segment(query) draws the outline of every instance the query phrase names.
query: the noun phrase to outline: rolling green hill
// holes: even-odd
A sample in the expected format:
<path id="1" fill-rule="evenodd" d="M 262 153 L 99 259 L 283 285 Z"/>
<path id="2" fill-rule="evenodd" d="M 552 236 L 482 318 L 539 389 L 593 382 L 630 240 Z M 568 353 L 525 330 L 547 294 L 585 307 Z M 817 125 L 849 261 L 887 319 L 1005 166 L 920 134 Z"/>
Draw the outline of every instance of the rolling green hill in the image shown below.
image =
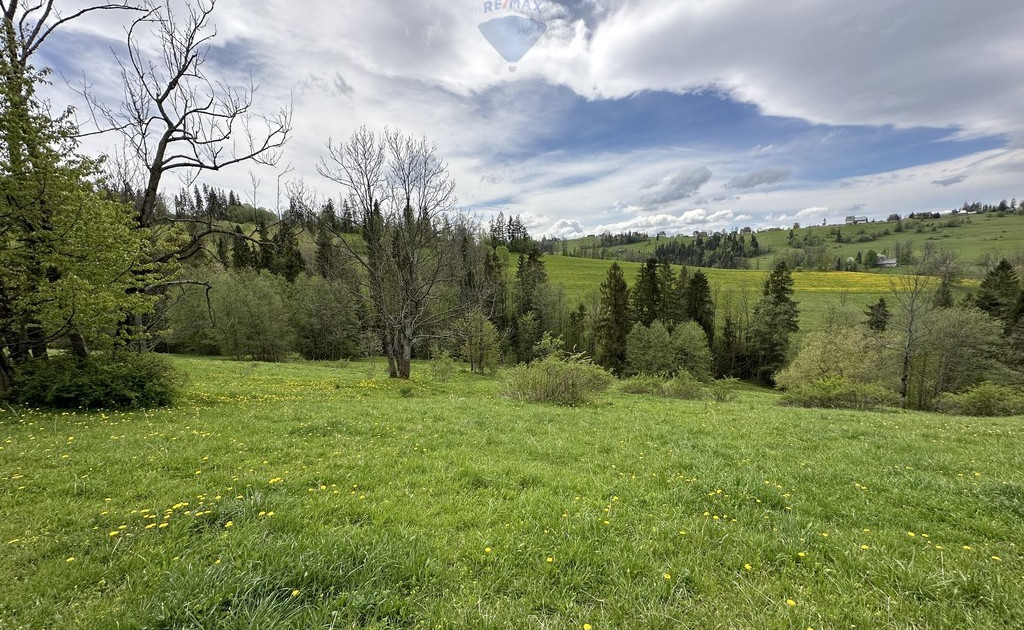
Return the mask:
<path id="1" fill-rule="evenodd" d="M 794 277 L 795 299 L 799 302 L 801 329 L 808 330 L 818 327 L 823 320 L 830 305 L 840 305 L 845 302 L 851 309 L 861 313 L 870 304 L 891 293 L 891 279 L 888 275 L 873 273 L 832 272 L 795 272 Z M 563 285 L 569 305 L 582 301 L 587 303 L 595 299 L 613 261 L 547 255 L 544 260 L 551 282 Z M 768 270 L 740 270 L 700 269 L 708 276 L 716 302 L 721 307 L 731 305 L 735 308 L 741 307 L 744 299 L 752 307 L 760 295 Z M 621 262 L 627 280 L 631 285 L 641 264 L 632 262 Z M 680 267 L 674 266 L 677 273 Z"/>
<path id="2" fill-rule="evenodd" d="M 1009 257 L 1024 251 L 1024 214 L 1009 214 L 989 212 L 984 214 L 970 214 L 944 215 L 940 218 L 908 219 L 898 222 L 880 221 L 857 225 L 806 226 L 792 231 L 798 245 L 819 245 L 827 248 L 830 259 L 856 257 L 858 252 L 865 254 L 869 250 L 892 253 L 897 247 L 909 245 L 919 259 L 926 245 L 957 252 L 961 262 L 966 264 L 968 275 L 978 277 L 981 273 L 978 261 L 986 256 Z M 654 238 L 634 244 L 598 247 L 598 238 L 590 237 L 568 241 L 563 247 L 570 255 L 603 256 L 609 260 L 640 260 L 653 254 L 658 245 L 672 240 L 693 241 L 693 236 Z M 755 233 L 764 253 L 750 261 L 753 268 L 767 269 L 778 255 L 792 249 L 789 243 L 790 229 L 775 229 Z M 844 242 L 837 242 L 837 236 L 841 236 Z"/>

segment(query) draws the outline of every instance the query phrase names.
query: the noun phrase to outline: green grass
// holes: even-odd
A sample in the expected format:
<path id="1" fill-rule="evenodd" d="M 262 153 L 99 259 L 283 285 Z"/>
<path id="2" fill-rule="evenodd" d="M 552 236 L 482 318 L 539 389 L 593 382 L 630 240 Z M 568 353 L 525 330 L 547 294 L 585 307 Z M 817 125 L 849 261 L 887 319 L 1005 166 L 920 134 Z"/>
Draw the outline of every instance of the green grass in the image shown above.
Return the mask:
<path id="1" fill-rule="evenodd" d="M 773 394 L 747 388 L 731 403 L 684 402 L 611 393 L 579 409 L 514 403 L 497 397 L 497 380 L 460 373 L 449 384 L 431 383 L 421 364 L 411 385 L 368 378 L 366 365 L 273 365 L 179 358 L 193 383 L 179 408 L 127 414 L 7 412 L 0 414 L 0 628 L 583 628 L 868 628 L 1007 628 L 1024 626 L 1024 451 L 1020 418 L 978 420 L 913 413 L 863 413 L 775 408 Z"/>
<path id="2" fill-rule="evenodd" d="M 829 308 L 844 304 L 860 318 L 868 305 L 891 294 L 891 276 L 874 273 L 828 272 L 795 272 L 793 276 L 795 293 L 794 298 L 799 304 L 801 329 L 805 331 L 820 327 Z M 599 289 L 613 261 L 557 256 L 544 256 L 544 262 L 551 282 L 562 285 L 570 307 L 579 301 L 587 301 L 598 295 Z M 744 301 L 751 309 L 761 295 L 768 270 L 741 270 L 701 269 L 708 277 L 720 315 L 724 317 L 724 307 L 731 304 L 734 310 L 740 309 Z M 628 283 L 633 285 L 640 263 L 620 262 Z M 680 267 L 672 266 L 677 274 Z"/>
<path id="3" fill-rule="evenodd" d="M 995 212 L 978 215 L 944 215 L 939 219 L 907 220 L 902 221 L 903 230 L 896 233 L 896 223 L 882 221 L 854 226 L 839 225 L 819 226 L 805 226 L 794 231 L 797 237 L 816 237 L 827 247 L 833 259 L 855 257 L 858 252 L 865 253 L 870 249 L 880 253 L 884 250 L 891 252 L 897 243 L 911 243 L 914 251 L 918 257 L 928 241 L 938 248 L 958 251 L 962 263 L 966 264 L 969 275 L 980 276 L 981 270 L 974 265 L 985 253 L 1009 257 L 1024 250 L 1024 214 L 1009 214 L 1001 217 Z M 750 261 L 752 266 L 768 269 L 776 256 L 790 249 L 788 243 L 789 229 L 781 229 L 756 233 L 759 244 L 768 252 Z M 653 238 L 642 242 L 623 246 L 612 246 L 604 248 L 607 259 L 615 259 L 619 250 L 625 250 L 629 256 L 651 256 L 660 241 Z M 568 252 L 583 251 L 589 253 L 596 242 L 596 238 L 584 238 L 568 242 L 566 246 Z M 875 240 L 869 242 L 835 243 L 837 228 L 845 238 L 855 240 L 862 235 L 874 236 Z M 693 237 L 673 237 L 689 242 Z"/>

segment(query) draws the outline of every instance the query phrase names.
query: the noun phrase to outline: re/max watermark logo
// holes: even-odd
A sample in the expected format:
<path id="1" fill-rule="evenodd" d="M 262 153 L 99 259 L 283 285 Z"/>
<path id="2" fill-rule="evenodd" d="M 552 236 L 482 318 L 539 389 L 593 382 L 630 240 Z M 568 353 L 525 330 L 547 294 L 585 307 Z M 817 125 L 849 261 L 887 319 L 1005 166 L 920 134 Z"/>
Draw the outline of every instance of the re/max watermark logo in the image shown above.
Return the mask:
<path id="1" fill-rule="evenodd" d="M 522 13 L 531 13 L 542 14 L 542 8 L 540 0 L 497 0 L 483 3 L 483 11 L 485 14 L 494 12 L 507 10 L 518 11 Z"/>

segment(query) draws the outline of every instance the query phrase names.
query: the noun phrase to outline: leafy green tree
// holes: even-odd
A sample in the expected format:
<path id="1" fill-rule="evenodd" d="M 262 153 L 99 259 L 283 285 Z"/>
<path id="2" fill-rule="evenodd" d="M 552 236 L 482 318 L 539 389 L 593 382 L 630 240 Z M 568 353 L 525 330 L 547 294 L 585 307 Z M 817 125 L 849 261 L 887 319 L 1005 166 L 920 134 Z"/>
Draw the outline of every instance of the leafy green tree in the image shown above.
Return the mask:
<path id="1" fill-rule="evenodd" d="M 295 335 L 295 350 L 304 358 L 311 360 L 337 360 L 359 356 L 358 335 L 360 328 L 358 304 L 349 287 L 342 286 L 343 279 L 328 280 L 317 275 L 298 274 L 285 289 L 285 307 L 288 312 L 288 318 Z"/>
<path id="2" fill-rule="evenodd" d="M 776 385 L 782 388 L 790 389 L 829 377 L 835 377 L 858 383 L 878 383 L 893 384 L 886 381 L 887 372 L 883 368 L 885 363 L 881 346 L 863 331 L 850 327 L 840 327 L 829 330 L 816 330 L 807 334 L 792 362 L 776 376 Z"/>
<path id="3" fill-rule="evenodd" d="M 706 334 L 702 327 L 696 322 L 686 322 L 679 325 L 671 332 L 670 341 L 675 364 L 674 372 L 684 370 L 697 379 L 703 381 L 711 380 L 712 375 L 713 359 Z"/>
<path id="4" fill-rule="evenodd" d="M 295 336 L 286 296 L 287 283 L 284 278 L 267 273 L 248 270 L 219 274 L 212 279 L 211 304 L 213 315 L 213 337 L 222 354 L 239 359 L 274 362 L 283 360 L 294 350 Z"/>
<path id="5" fill-rule="evenodd" d="M 626 338 L 632 325 L 629 309 L 629 289 L 619 263 L 613 263 L 607 272 L 607 276 L 600 289 L 600 305 L 595 330 L 596 363 L 618 375 L 622 375 L 626 367 Z"/>
<path id="6" fill-rule="evenodd" d="M 482 374 L 488 371 L 493 371 L 498 365 L 500 344 L 498 330 L 482 310 L 477 309 L 471 312 L 460 320 L 455 327 L 455 337 L 459 345 L 459 354 L 462 359 L 470 364 L 471 371 Z"/>
<path id="7" fill-rule="evenodd" d="M 646 374 L 651 375 L 672 375 L 677 368 L 677 359 L 673 348 L 671 344 L 669 332 L 661 322 L 655 321 L 648 327 L 638 322 L 634 324 L 626 339 L 626 367 L 624 373 L 628 375 Z"/>
<path id="8" fill-rule="evenodd" d="M 127 316 L 151 309 L 153 300 L 140 291 L 148 271 L 142 260 L 147 235 L 133 230 L 130 209 L 100 193 L 95 183 L 100 164 L 78 155 L 77 132 L 68 113 L 53 120 L 36 95 L 36 87 L 47 73 L 34 70 L 28 62 L 34 44 L 17 33 L 14 19 L 17 3 L 11 2 L 0 21 L 0 257 L 0 394 L 13 386 L 18 368 L 33 359 L 46 358 L 50 344 L 63 339 L 78 358 L 87 357 L 91 345 L 110 346 L 117 335 L 118 323 Z"/>

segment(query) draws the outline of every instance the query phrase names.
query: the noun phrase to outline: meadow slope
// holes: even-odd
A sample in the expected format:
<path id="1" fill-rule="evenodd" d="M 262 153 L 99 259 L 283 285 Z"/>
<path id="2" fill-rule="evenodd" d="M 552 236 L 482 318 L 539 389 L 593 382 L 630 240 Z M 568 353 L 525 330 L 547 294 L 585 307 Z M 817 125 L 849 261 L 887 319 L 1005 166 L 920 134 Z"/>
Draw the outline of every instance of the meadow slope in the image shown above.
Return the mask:
<path id="1" fill-rule="evenodd" d="M 47 413 L 25 410 L 0 413 L 0 573 L 0 628 L 587 628 L 803 628 L 934 627 L 1007 628 L 1024 626 L 1024 446 L 1019 418 L 980 420 L 903 412 L 865 413 L 777 408 L 772 393 L 746 389 L 731 403 L 682 402 L 609 393 L 581 408 L 518 404 L 499 398 L 497 380 L 460 373 L 449 383 L 432 382 L 423 364 L 410 385 L 369 377 L 366 365 L 271 365 L 179 358 L 192 379 L 184 403 L 175 409 L 133 413 Z"/>

